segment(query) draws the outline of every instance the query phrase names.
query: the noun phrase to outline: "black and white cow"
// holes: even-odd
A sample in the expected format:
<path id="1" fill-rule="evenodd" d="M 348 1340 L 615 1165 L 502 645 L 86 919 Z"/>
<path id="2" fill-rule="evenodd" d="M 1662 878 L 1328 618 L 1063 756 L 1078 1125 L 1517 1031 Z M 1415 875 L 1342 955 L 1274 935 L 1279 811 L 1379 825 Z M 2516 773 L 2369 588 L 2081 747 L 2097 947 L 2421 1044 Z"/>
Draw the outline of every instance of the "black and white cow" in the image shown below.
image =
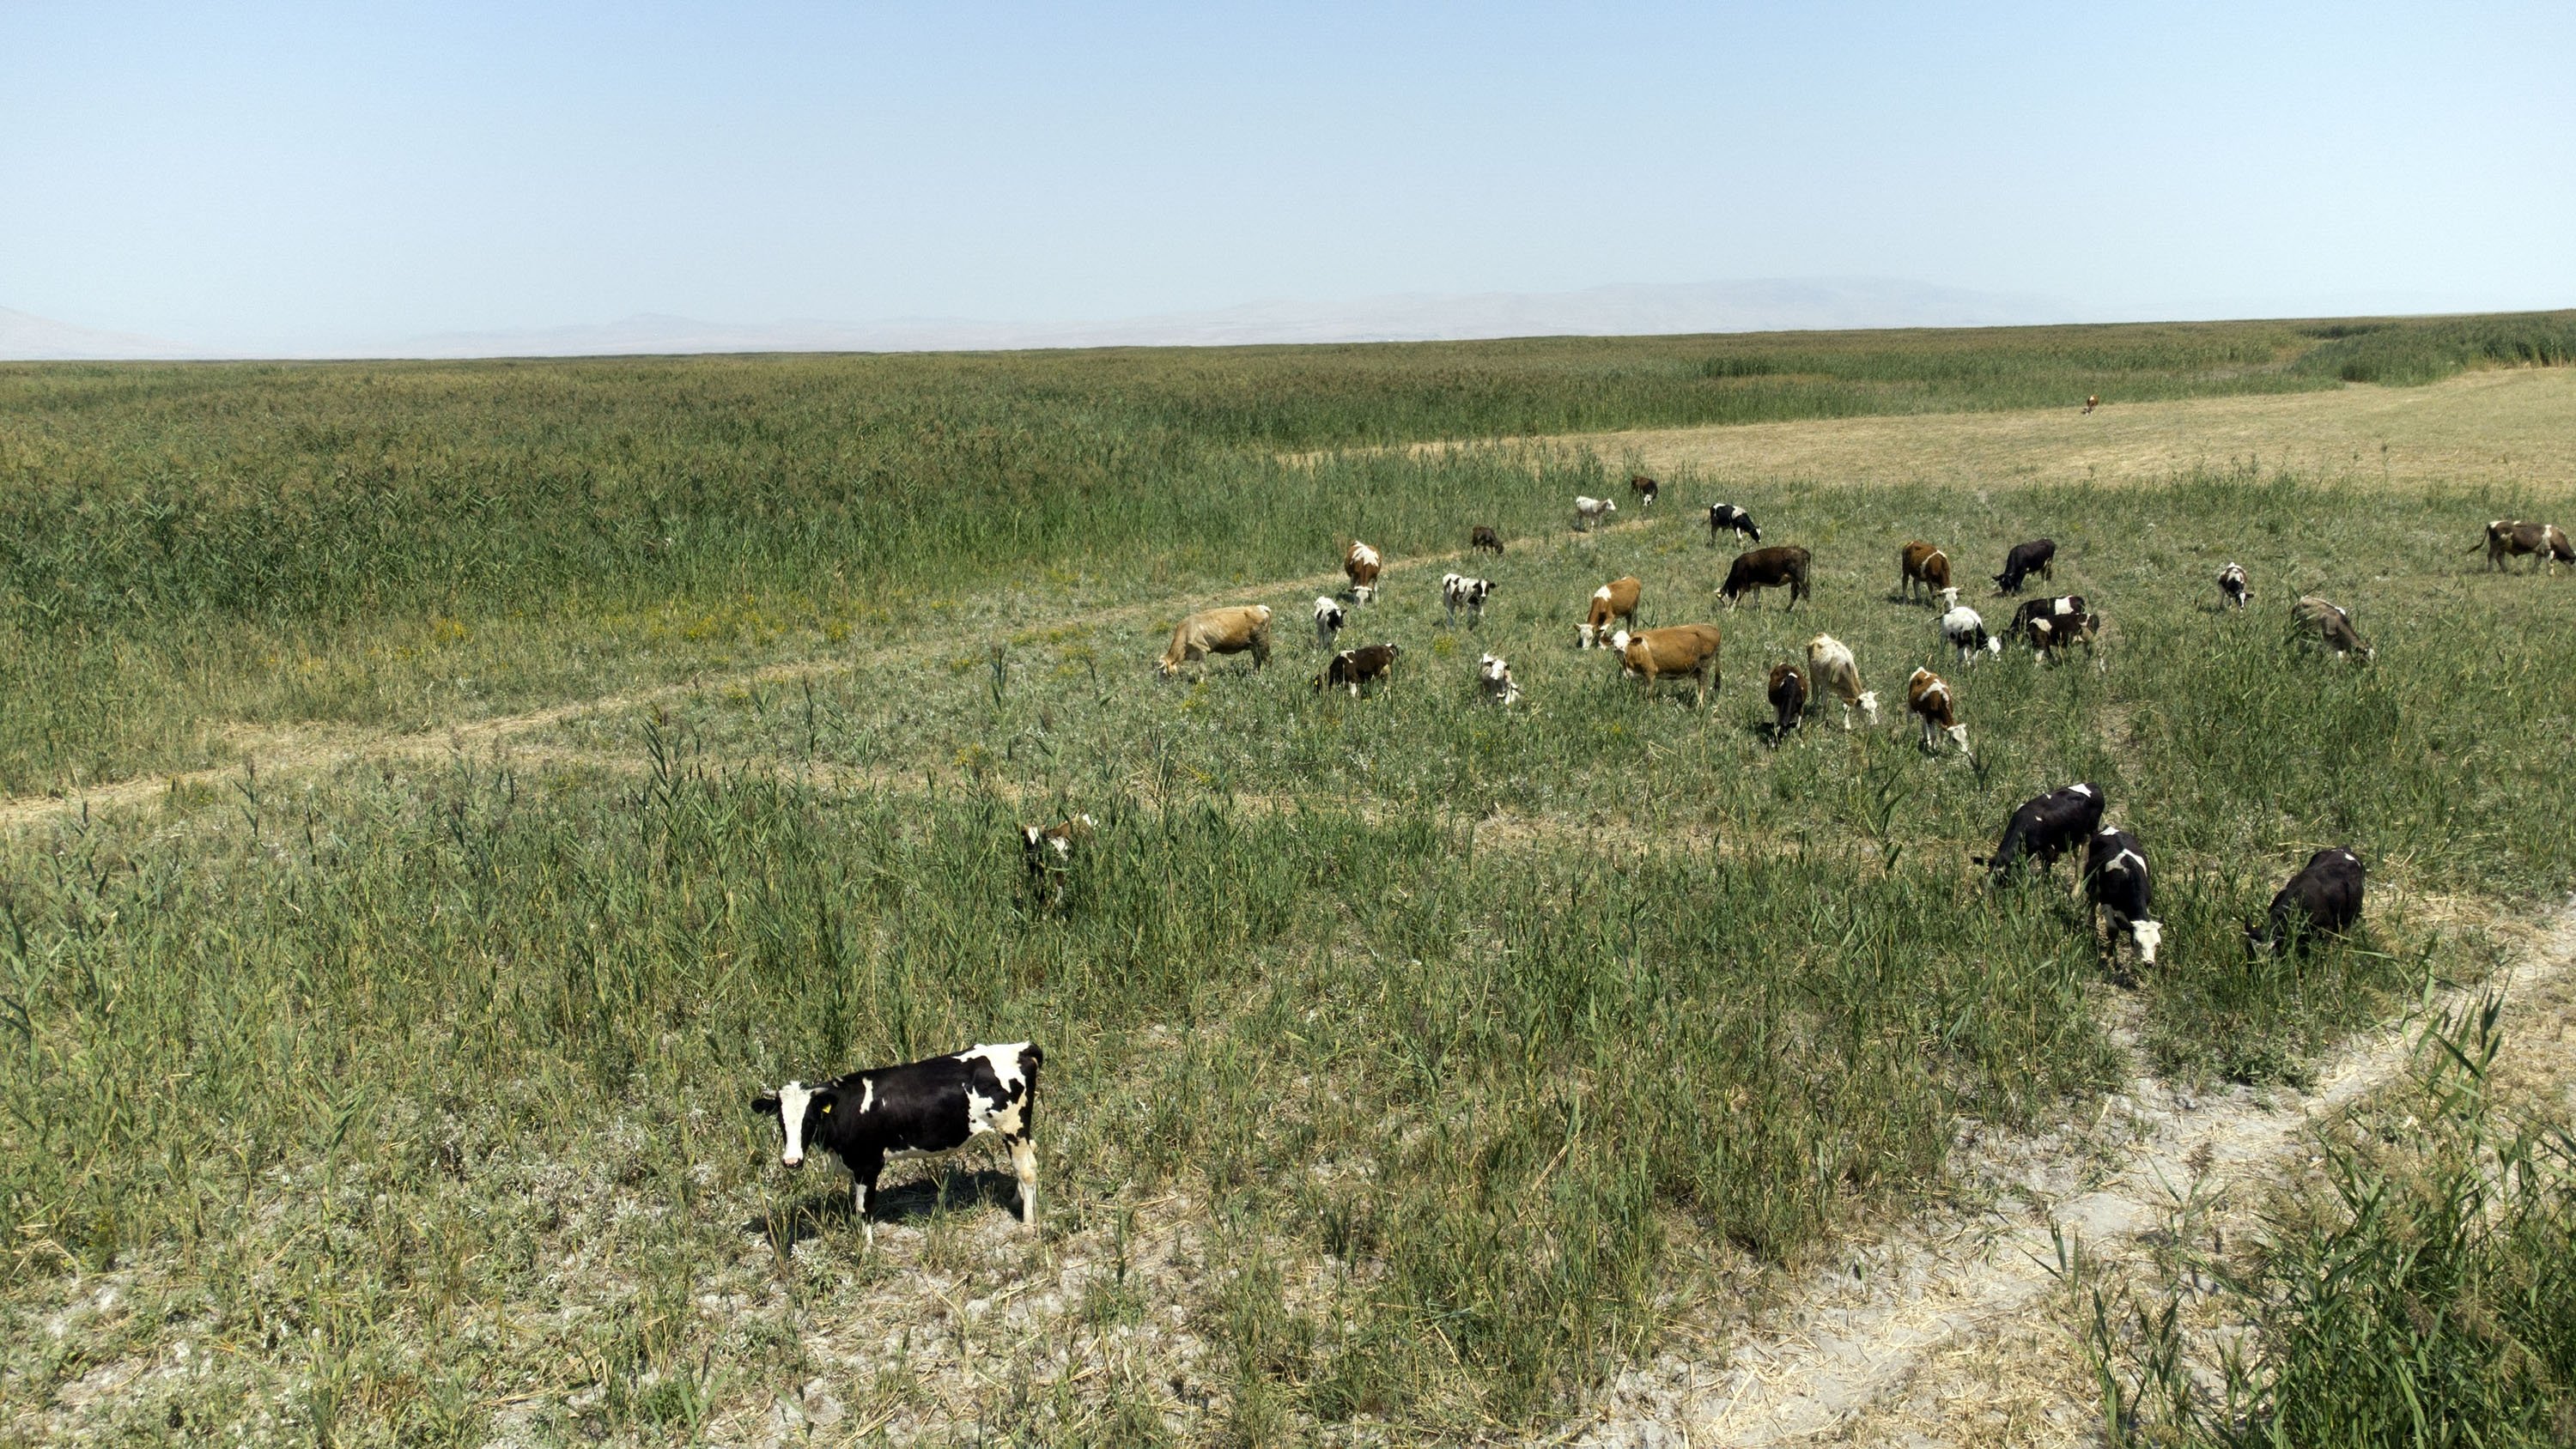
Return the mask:
<path id="1" fill-rule="evenodd" d="M 2087 611 L 2085 595 L 2068 595 L 2028 600 L 2020 605 L 2006 631 L 2006 637 L 2019 639 L 2028 637 L 2033 622 L 2042 619 L 2084 615 Z"/>
<path id="2" fill-rule="evenodd" d="M 2026 578 L 2033 573 L 2053 580 L 2053 558 L 2055 547 L 2053 540 L 2043 538 L 2014 545 L 2009 551 L 2002 571 L 1993 577 L 1999 594 L 2010 595 L 2019 593 Z"/>
<path id="3" fill-rule="evenodd" d="M 1755 544 L 1760 542 L 1761 532 L 1747 512 L 1734 504 L 1714 504 L 1708 510 L 1710 542 L 1714 546 L 1721 531 L 1732 531 L 1749 537 Z"/>
<path id="4" fill-rule="evenodd" d="M 1031 1128 L 1043 1051 L 1031 1042 L 976 1046 L 955 1054 L 904 1065 L 862 1070 L 814 1086 L 792 1081 L 750 1103 L 753 1113 L 774 1118 L 783 1130 L 782 1165 L 795 1170 L 814 1151 L 836 1155 L 854 1180 L 854 1207 L 873 1245 L 870 1200 L 885 1162 L 891 1157 L 945 1153 L 988 1135 L 1006 1148 L 1018 1189 L 1021 1220 L 1033 1230 L 1036 1225 L 1037 1164 Z"/>
<path id="5" fill-rule="evenodd" d="M 1481 611 L 1495 586 L 1488 580 L 1451 573 L 1444 575 L 1441 582 L 1441 591 L 1450 624 L 1454 626 L 1461 608 L 1469 614 L 1471 623 L 1481 622 Z"/>
<path id="6" fill-rule="evenodd" d="M 2224 606 L 2244 609 L 2253 599 L 2247 573 L 2240 564 L 2230 561 L 2219 573 L 2218 582 Z"/>
<path id="7" fill-rule="evenodd" d="M 1317 596 L 1313 603 L 1313 613 L 1318 647 L 1328 650 L 1332 648 L 1339 632 L 1346 622 L 1346 615 L 1336 600 L 1327 596 Z"/>
<path id="8" fill-rule="evenodd" d="M 2015 865 L 2024 857 L 2037 861 L 2044 873 L 2051 872 L 2059 856 L 2073 850 L 2099 827 L 2105 801 L 2099 788 L 2088 783 L 2078 783 L 2028 800 L 2013 812 L 1992 857 L 1974 858 L 1974 863 L 1989 865 L 1993 882 L 2001 885 L 2010 875 Z"/>
<path id="9" fill-rule="evenodd" d="M 2315 934 L 2340 935 L 2358 921 L 2362 910 L 2366 871 L 2360 859 L 2347 848 L 2318 850 L 2273 898 L 2264 925 L 2247 924 L 2245 931 L 2249 954 L 2268 950 L 2277 956 L 2291 949 L 2304 950 Z"/>
<path id="10" fill-rule="evenodd" d="M 2096 830 L 2089 838 L 2081 878 L 2096 919 L 2107 917 L 2106 957 L 2117 962 L 2120 939 L 2125 935 L 2134 944 L 2141 965 L 2154 966 L 2163 926 L 2152 918 L 2152 888 L 2148 864 L 2137 841 L 2124 830 L 2107 827 Z"/>

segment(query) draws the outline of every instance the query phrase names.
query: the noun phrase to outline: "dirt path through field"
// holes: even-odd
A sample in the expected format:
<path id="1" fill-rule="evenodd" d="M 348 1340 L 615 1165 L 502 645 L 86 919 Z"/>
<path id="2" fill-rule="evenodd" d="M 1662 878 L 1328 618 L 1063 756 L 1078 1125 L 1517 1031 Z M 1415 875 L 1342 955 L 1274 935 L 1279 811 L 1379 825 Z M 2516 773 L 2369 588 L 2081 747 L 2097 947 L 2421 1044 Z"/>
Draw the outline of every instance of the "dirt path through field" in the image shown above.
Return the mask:
<path id="1" fill-rule="evenodd" d="M 2186 1200 L 2201 1207 L 2203 1225 L 2241 1226 L 2266 1188 L 2283 1178 L 2316 1120 L 2398 1080 L 2410 1061 L 2420 1015 L 2358 1036 L 2320 1066 L 2310 1092 L 2234 1090 L 2199 1097 L 2147 1076 L 2107 1102 L 2098 1122 L 2034 1138 L 1964 1144 L 1959 1172 L 1977 1185 L 1963 1196 L 1997 1195 L 1991 1209 L 1924 1217 L 1872 1241 L 1849 1245 L 1711 1363 L 1677 1350 L 1617 1380 L 1572 1442 L 1592 1446 L 1978 1445 L 2091 1443 L 2097 1431 L 2081 1354 L 2051 1314 L 2062 1243 L 2098 1265 L 2134 1256 Z M 2576 1010 L 2556 986 L 2576 971 L 2576 902 L 2556 913 L 2500 980 L 2442 998 L 2437 1009 L 2452 1009 L 2491 989 L 2506 995 L 2508 1030 L 2563 1035 Z M 2517 1020 L 2529 1008 L 2554 1019 L 2537 1023 Z"/>
<path id="2" fill-rule="evenodd" d="M 336 726 L 276 727 L 237 725 L 226 733 L 244 761 L 184 772 L 159 773 L 47 795 L 0 798 L 0 830 L 16 829 L 70 812 L 137 806 L 159 796 L 239 779 L 248 767 L 267 777 L 316 775 L 360 759 L 431 759 L 545 730 L 570 720 L 676 701 L 704 691 L 794 682 L 845 673 L 911 654 L 949 652 L 985 641 L 914 639 L 848 654 L 799 659 L 554 705 L 533 711 L 491 716 L 424 731 L 368 730 Z M 1273 620 L 1274 635 L 1291 637 L 1310 628 L 1300 609 L 1308 596 L 1343 585 L 1343 575 L 1337 571 L 1090 611 L 1084 619 L 1100 627 L 1172 620 L 1192 610 L 1287 592 L 1296 595 Z M 1389 573 L 1446 567 L 1472 555 L 1470 549 L 1398 558 Z M 1553 552 L 1576 534 L 1522 542 L 1521 547 Z M 1598 532 L 1619 533 L 1644 529 L 1660 519 L 1602 525 Z M 1060 614 L 1021 620 L 1022 625 L 1064 620 Z"/>

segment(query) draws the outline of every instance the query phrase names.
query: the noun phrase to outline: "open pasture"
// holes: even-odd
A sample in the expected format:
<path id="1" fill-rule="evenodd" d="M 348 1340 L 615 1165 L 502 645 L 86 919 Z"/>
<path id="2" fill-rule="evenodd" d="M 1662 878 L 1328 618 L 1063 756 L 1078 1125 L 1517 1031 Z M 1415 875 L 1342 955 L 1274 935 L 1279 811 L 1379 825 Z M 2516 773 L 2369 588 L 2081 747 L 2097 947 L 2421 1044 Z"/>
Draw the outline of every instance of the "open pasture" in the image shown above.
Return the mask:
<path id="1" fill-rule="evenodd" d="M 1283 445 L 1441 437 L 1486 415 L 1398 411 L 1382 429 L 1242 423 L 1264 361 L 1204 381 L 1228 447 L 1100 473 L 1069 505 L 1047 468 L 1019 478 L 1036 518 L 938 500 L 1008 472 L 901 474 L 914 523 L 795 491 L 675 493 L 689 444 L 665 437 L 650 479 L 585 492 L 589 532 L 491 526 L 438 569 L 314 569 L 301 596 L 234 610 L 175 569 L 85 623 L 80 646 L 143 659 L 209 640 L 203 685 L 102 725 L 129 768 L 201 763 L 242 700 L 261 729 L 333 731 L 444 723 L 593 684 L 654 696 L 563 712 L 448 759 L 354 745 L 286 768 L 188 778 L 147 807 L 31 820 L 0 846 L 0 1197 L 9 1207 L 0 1403 L 18 1439 L 526 1442 L 1395 1442 L 1543 1434 L 1609 1376 L 1681 1333 L 1716 1343 L 1854 1226 L 1942 1202 L 1958 1135 L 2078 1121 L 2135 1072 L 2199 1085 L 2299 1083 L 2315 1050 L 2439 981 L 2487 971 L 2493 919 L 2576 877 L 2565 784 L 2576 761 L 2576 678 L 2556 662 L 2576 615 L 2576 580 L 2484 572 L 2483 520 L 2547 507 L 2491 479 L 2387 486 L 2358 504 L 2341 479 L 2224 465 L 2120 480 L 1950 486 L 1750 467 L 1665 472 L 1663 502 L 1575 536 L 1566 501 L 1613 492 L 1624 458 L 1520 446 L 1282 458 Z M 783 1080 L 1021 1037 L 1046 1046 L 1043 1233 L 1019 1232 L 1000 1163 L 977 1157 L 892 1170 L 873 1252 L 829 1169 L 788 1178 L 746 1098 Z M 2022 798 L 2084 779 L 2154 856 L 2166 949 L 2134 987 L 2108 979 L 2068 886 L 2073 871 L 1996 891 L 1973 864 Z M 1984 582 L 2013 541 L 2057 540 L 2055 592 L 2083 592 L 2109 621 L 2096 650 L 2047 667 L 2019 648 L 1963 667 L 1896 587 L 1896 546 L 1919 535 L 1949 548 L 1963 599 L 2005 623 Z M 744 399 L 831 373 L 805 360 L 480 369 L 291 369 L 279 389 L 429 388 L 422 419 L 503 389 L 642 371 L 729 393 L 747 450 L 773 425 Z M 1645 623 L 1717 623 L 1726 679 L 1705 712 L 1675 685 L 1646 696 L 1573 636 L 1592 588 L 1636 573 Z M 2246 962 L 2237 928 L 2312 848 L 2349 843 L 2373 869 L 2366 929 L 2307 958 Z M 1340 644 L 1402 644 L 1394 681 L 1362 699 L 1317 691 L 1307 609 L 1353 535 L 1387 555 L 1380 599 L 1350 611 Z M 1724 610 L 1701 508 L 1724 499 L 1815 555 L 1813 601 Z M 1884 718 L 1846 735 L 1830 700 L 1775 746 L 1761 677 L 1819 631 L 1852 646 Z M 346 692 L 290 698 L 232 648 L 376 646 L 431 615 L 464 633 L 349 670 Z M 1173 619 L 1223 601 L 1271 605 L 1275 654 L 1152 673 Z M 1955 684 L 1975 757 L 1924 755 L 1900 709 L 1905 673 L 1927 663 Z M 802 591 L 810 612 L 676 642 L 604 622 Z M 1060 910 L 1024 888 L 1017 825 L 1095 815 Z M 74 368 L 127 420 L 197 386 L 261 396 L 256 380 Z M 2289 637 L 2288 603 L 2307 591 L 2349 606 L 2377 661 L 2340 664 Z M 1437 580 L 1454 568 L 1500 586 L 1476 627 L 1445 622 Z M 542 440 L 581 414 L 579 389 L 505 410 L 512 436 Z M 1487 650 L 1509 659 L 1523 702 L 1480 703 L 1472 672 Z M 426 692 L 478 644 L 491 695 Z M 2256 606 L 2222 612 L 2213 577 L 2232 558 L 2252 572 Z M 38 732 L 13 737 L 28 781 L 72 760 Z M 2262 354 L 2282 389 L 2316 381 L 2283 342 Z M 957 384 L 977 363 L 868 360 Z M 1590 402 L 1540 420 L 1659 421 Z M 1502 528 L 1501 558 L 1465 551 L 1471 523 Z"/>

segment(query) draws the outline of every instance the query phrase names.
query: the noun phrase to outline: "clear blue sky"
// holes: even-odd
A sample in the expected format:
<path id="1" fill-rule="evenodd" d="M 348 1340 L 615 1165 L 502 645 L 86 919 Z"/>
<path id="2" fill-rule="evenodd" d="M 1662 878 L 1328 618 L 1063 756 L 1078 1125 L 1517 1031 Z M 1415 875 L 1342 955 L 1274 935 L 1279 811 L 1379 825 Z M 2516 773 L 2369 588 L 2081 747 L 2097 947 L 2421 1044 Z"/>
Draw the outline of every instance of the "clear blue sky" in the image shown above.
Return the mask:
<path id="1" fill-rule="evenodd" d="M 608 320 L 644 310 L 739 321 L 937 315 L 1043 321 L 1402 291 L 1561 290 L 1606 283 L 1860 274 L 2056 296 L 2099 316 L 2576 306 L 2576 5 L 2520 5 L 1105 6 L 139 5 L 0 2 L 0 307 L 187 340 L 300 342 Z"/>

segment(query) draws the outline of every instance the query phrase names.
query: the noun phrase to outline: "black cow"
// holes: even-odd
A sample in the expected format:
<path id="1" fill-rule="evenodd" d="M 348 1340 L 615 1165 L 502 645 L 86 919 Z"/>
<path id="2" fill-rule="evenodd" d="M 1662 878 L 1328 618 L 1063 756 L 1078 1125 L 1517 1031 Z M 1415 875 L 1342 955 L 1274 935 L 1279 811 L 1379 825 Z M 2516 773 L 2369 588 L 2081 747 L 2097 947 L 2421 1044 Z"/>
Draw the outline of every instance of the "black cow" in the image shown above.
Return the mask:
<path id="1" fill-rule="evenodd" d="M 1999 593 L 2007 595 L 2018 594 L 2028 576 L 2036 572 L 2041 578 L 2053 579 L 2053 557 L 2056 547 L 2051 539 L 2042 539 L 2016 544 L 2009 552 L 2002 572 L 1992 577 Z"/>
<path id="2" fill-rule="evenodd" d="M 1736 558 L 1720 591 L 1731 609 L 1743 595 L 1771 587 L 1787 586 L 1790 590 L 1790 608 L 1809 595 L 1808 575 L 1810 555 L 1807 549 L 1797 546 L 1777 546 L 1745 552 Z"/>
<path id="3" fill-rule="evenodd" d="M 2027 600 L 2019 606 L 2006 632 L 2007 637 L 2019 639 L 2028 635 L 2030 623 L 2038 619 L 2066 615 L 2082 616 L 2086 611 L 2086 599 L 2081 594 Z"/>
<path id="4" fill-rule="evenodd" d="M 810 1151 L 827 1151 L 838 1157 L 853 1179 L 855 1208 L 873 1245 L 870 1200 L 887 1155 L 943 1153 L 988 1134 L 1007 1149 L 1024 1224 L 1035 1228 L 1037 1172 L 1031 1125 L 1043 1052 L 1035 1044 L 978 1045 L 962 1052 L 905 1065 L 863 1070 L 812 1086 L 792 1081 L 750 1103 L 753 1113 L 776 1119 L 783 1133 L 782 1166 L 798 1169 Z"/>
<path id="5" fill-rule="evenodd" d="M 1801 723 L 1809 699 L 1809 687 L 1804 672 L 1794 664 L 1783 662 L 1772 669 L 1768 683 L 1768 698 L 1775 711 L 1772 739 L 1775 744 L 1785 737 Z"/>
<path id="6" fill-rule="evenodd" d="M 1989 865 L 1994 883 L 2002 884 L 2023 856 L 2037 861 L 2044 873 L 2052 871 L 2057 857 L 2074 849 L 2099 826 L 2105 803 L 2099 788 L 2087 783 L 2079 783 L 2026 801 L 2013 812 L 1993 856 L 1974 858 L 1974 863 Z"/>
<path id="7" fill-rule="evenodd" d="M 1486 525 L 1476 525 L 1471 528 L 1471 550 L 1487 551 L 1498 555 L 1504 553 L 1504 546 L 1497 529 Z"/>
<path id="8" fill-rule="evenodd" d="M 2358 921 L 2362 910 L 2366 869 L 2350 849 L 2330 848 L 2316 852 L 2273 898 L 2264 925 L 2247 924 L 2245 931 L 2249 953 L 2269 950 L 2277 956 L 2291 950 L 2304 950 L 2314 934 L 2340 935 Z"/>
<path id="9" fill-rule="evenodd" d="M 1647 475 L 1632 475 L 1629 484 L 1633 493 L 1638 497 L 1641 507 L 1652 505 L 1659 497 L 1660 487 L 1658 481 Z"/>
<path id="10" fill-rule="evenodd" d="M 2152 888 L 2148 864 L 2135 838 L 2118 828 L 2100 828 L 2089 837 L 2081 877 L 2096 919 L 2107 916 L 2106 956 L 2116 964 L 2120 939 L 2124 934 L 2133 941 L 2141 965 L 2154 966 L 2163 927 L 2152 918 Z"/>
<path id="11" fill-rule="evenodd" d="M 1315 690 L 1320 692 L 1329 687 L 1346 686 L 1355 698 L 1360 694 L 1362 685 L 1391 679 L 1392 665 L 1402 652 L 1400 646 L 1389 644 L 1374 644 L 1336 654 L 1328 666 L 1328 670 L 1313 681 Z"/>
<path id="12" fill-rule="evenodd" d="M 1753 542 L 1760 543 L 1761 532 L 1747 512 L 1738 506 L 1730 504 L 1715 504 L 1708 509 L 1708 517 L 1711 546 L 1715 544 L 1720 531 L 1730 531 L 1749 536 Z"/>
<path id="13" fill-rule="evenodd" d="M 2230 561 L 2218 574 L 2218 585 L 2222 594 L 2223 606 L 2243 610 L 2252 600 L 2248 576 L 2240 564 Z"/>
<path id="14" fill-rule="evenodd" d="M 1034 900 L 1060 907 L 1065 901 L 1074 852 L 1093 833 L 1094 820 L 1086 812 L 1050 826 L 1026 825 L 1021 826 L 1025 872 Z"/>

